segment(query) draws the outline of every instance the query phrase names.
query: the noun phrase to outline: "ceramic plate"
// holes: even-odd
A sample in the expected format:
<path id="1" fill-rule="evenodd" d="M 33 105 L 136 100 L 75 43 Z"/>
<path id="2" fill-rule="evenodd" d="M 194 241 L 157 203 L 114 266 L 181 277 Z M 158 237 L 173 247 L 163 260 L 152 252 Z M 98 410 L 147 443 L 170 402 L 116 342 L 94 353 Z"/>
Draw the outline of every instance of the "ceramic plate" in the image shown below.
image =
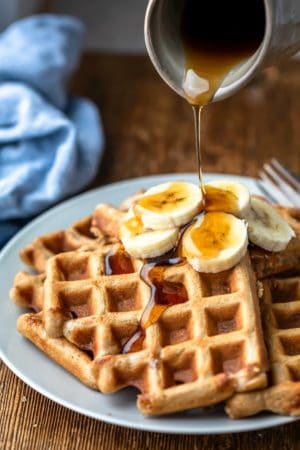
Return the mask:
<path id="1" fill-rule="evenodd" d="M 45 396 L 64 406 L 80 413 L 106 422 L 128 427 L 144 430 L 169 433 L 188 434 L 213 434 L 254 430 L 288 423 L 295 419 L 266 413 L 247 419 L 234 421 L 227 418 L 222 407 L 213 408 L 206 410 L 199 410 L 156 418 L 144 418 L 136 408 L 136 392 L 131 389 L 126 389 L 115 394 L 107 396 L 86 387 L 70 374 L 51 360 L 16 331 L 16 319 L 21 313 L 20 308 L 12 304 L 9 298 L 9 290 L 12 286 L 14 277 L 17 272 L 27 268 L 19 261 L 19 250 L 39 235 L 59 229 L 65 228 L 78 219 L 91 213 L 98 202 L 107 202 L 118 206 L 124 198 L 134 193 L 141 188 L 146 188 L 159 183 L 175 179 L 197 182 L 197 178 L 189 173 L 146 177 L 124 181 L 99 188 L 93 191 L 80 195 L 53 208 L 33 221 L 17 234 L 6 246 L 0 254 L 0 284 L 2 293 L 0 323 L 0 356 L 10 369 L 20 378 L 31 387 Z M 245 183 L 253 193 L 259 193 L 253 179 L 242 177 L 226 176 Z M 214 174 L 207 174 L 206 181 L 213 180 L 221 176 Z"/>

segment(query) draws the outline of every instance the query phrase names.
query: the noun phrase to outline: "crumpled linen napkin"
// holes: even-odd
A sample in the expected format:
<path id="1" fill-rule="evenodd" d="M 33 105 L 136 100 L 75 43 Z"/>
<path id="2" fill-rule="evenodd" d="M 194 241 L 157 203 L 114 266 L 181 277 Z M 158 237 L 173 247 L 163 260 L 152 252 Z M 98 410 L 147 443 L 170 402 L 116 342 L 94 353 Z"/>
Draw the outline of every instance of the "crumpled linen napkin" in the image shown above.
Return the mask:
<path id="1" fill-rule="evenodd" d="M 78 65 L 84 33 L 83 27 L 80 21 L 71 17 L 46 14 L 35 16 L 18 21 L 6 29 L 0 36 L 0 246 L 23 224 L 24 220 L 37 214 L 49 206 L 85 187 L 95 176 L 102 155 L 104 140 L 99 113 L 94 104 L 86 99 L 67 96 L 65 88 L 70 76 Z"/>

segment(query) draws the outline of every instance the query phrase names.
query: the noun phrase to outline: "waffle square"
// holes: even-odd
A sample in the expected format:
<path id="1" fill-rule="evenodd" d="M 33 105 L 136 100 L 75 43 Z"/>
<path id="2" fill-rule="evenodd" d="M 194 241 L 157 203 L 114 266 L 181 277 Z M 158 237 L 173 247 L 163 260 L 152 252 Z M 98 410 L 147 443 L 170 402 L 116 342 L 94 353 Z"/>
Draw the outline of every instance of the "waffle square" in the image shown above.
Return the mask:
<path id="1" fill-rule="evenodd" d="M 279 414 L 300 416 L 300 276 L 291 278 L 276 278 L 264 281 L 263 308 L 263 314 L 265 333 L 265 338 L 268 348 L 270 365 L 269 388 L 245 394 L 238 394 L 228 401 L 226 409 L 230 417 L 237 418 L 249 416 L 264 410 L 268 410 Z"/>

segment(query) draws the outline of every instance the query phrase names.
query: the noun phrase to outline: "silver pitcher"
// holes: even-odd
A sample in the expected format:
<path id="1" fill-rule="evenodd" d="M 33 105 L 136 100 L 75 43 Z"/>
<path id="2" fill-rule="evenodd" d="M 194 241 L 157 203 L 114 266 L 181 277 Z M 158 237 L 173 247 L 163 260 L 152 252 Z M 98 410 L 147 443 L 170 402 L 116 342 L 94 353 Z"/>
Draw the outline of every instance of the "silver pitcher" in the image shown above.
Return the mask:
<path id="1" fill-rule="evenodd" d="M 261 44 L 254 54 L 229 72 L 216 92 L 211 101 L 217 101 L 233 94 L 254 77 L 257 72 L 266 67 L 277 63 L 280 59 L 290 56 L 300 50 L 300 0 L 260 0 L 264 3 L 265 11 L 265 33 Z M 180 14 L 185 0 L 149 0 L 145 20 L 145 36 L 146 46 L 150 57 L 156 69 L 165 82 L 180 95 L 184 97 L 184 92 L 182 87 L 185 74 L 185 58 L 180 33 Z"/>

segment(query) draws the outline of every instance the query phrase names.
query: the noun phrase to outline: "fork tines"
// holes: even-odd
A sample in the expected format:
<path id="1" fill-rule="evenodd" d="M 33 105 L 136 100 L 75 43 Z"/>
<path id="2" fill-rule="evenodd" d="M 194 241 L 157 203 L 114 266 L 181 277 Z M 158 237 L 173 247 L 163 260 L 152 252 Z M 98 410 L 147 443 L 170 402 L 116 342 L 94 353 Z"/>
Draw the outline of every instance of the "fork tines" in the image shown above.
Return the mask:
<path id="1" fill-rule="evenodd" d="M 262 182 L 261 186 L 274 200 L 279 202 L 288 206 L 293 206 L 300 207 L 300 184 L 299 180 L 286 169 L 280 162 L 273 157 L 270 162 L 263 165 L 263 169 L 259 173 L 260 178 Z"/>

